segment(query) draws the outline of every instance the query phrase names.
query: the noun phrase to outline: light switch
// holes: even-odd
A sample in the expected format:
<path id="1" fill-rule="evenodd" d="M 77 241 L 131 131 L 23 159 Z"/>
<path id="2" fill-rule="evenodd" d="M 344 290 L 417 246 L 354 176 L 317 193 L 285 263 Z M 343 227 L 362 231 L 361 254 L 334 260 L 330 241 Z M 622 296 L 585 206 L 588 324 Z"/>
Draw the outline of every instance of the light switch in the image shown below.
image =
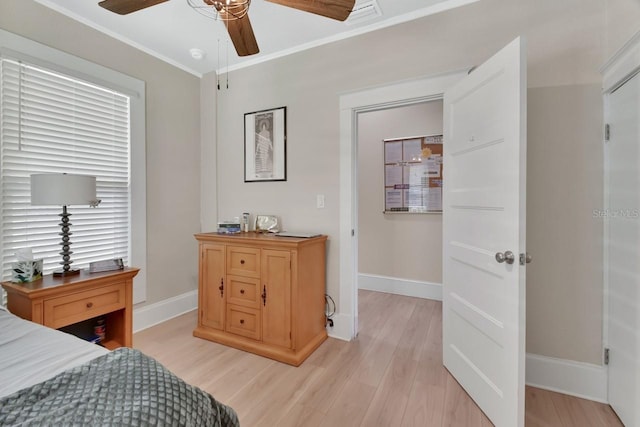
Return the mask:
<path id="1" fill-rule="evenodd" d="M 325 206 L 325 196 L 322 194 L 318 194 L 317 197 L 317 208 L 324 208 Z"/>

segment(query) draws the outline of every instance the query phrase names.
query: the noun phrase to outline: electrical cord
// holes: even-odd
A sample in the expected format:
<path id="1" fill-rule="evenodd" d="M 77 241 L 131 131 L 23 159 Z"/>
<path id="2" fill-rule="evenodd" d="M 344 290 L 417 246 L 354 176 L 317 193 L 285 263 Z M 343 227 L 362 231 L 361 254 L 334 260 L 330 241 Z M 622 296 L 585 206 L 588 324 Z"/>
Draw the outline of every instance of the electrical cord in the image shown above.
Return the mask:
<path id="1" fill-rule="evenodd" d="M 327 294 L 325 294 L 325 310 L 326 324 L 333 328 L 334 324 L 332 317 L 334 316 L 336 310 L 336 306 L 335 302 L 332 298 L 332 297 Z"/>

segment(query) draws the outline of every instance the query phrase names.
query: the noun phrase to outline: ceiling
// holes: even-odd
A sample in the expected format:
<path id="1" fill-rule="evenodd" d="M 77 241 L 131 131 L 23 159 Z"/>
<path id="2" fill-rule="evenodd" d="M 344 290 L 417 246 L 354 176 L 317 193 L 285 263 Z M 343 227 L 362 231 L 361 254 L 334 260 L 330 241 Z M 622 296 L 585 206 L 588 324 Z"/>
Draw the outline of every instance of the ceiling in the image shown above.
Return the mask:
<path id="1" fill-rule="evenodd" d="M 312 47 L 404 22 L 477 1 L 473 0 L 357 0 L 355 10 L 364 7 L 361 19 L 356 12 L 344 23 L 261 0 L 252 0 L 249 15 L 260 50 L 259 54 L 246 57 L 238 57 L 222 22 L 206 17 L 192 9 L 185 0 L 173 0 L 123 16 L 112 13 L 98 6 L 99 0 L 35 0 L 42 4 L 195 75 L 200 76 L 212 71 L 228 71 L 268 60 Z M 204 56 L 200 59 L 193 58 L 190 49 L 200 49 Z M 381 14 L 371 13 L 376 11 L 376 5 Z"/>

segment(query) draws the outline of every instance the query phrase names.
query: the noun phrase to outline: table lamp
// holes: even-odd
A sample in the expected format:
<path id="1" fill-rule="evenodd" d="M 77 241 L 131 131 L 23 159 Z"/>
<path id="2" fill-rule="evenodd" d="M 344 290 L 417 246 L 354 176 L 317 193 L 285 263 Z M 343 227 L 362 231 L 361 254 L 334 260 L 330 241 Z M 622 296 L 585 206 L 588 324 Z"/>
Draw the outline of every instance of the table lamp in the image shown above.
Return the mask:
<path id="1" fill-rule="evenodd" d="M 69 214 L 66 206 L 73 205 L 85 205 L 96 206 L 100 202 L 96 198 L 96 178 L 92 176 L 78 175 L 62 173 L 31 174 L 31 205 L 61 205 L 62 209 L 60 226 L 63 230 L 58 234 L 62 237 L 61 248 L 63 270 L 52 273 L 56 277 L 73 275 L 80 273 L 79 269 L 70 269 L 72 251 L 70 249 L 70 230 Z"/>

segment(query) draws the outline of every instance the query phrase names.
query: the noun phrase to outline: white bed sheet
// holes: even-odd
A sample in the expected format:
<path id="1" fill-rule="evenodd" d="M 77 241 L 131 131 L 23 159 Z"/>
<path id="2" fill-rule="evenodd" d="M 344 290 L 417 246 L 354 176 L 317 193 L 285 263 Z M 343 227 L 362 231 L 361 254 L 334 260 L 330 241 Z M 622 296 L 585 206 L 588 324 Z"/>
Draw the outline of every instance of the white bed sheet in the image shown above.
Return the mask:
<path id="1" fill-rule="evenodd" d="M 24 388 L 46 380 L 65 370 L 84 363 L 109 352 L 107 349 L 80 339 L 74 336 L 24 320 L 10 313 L 0 306 L 0 397 L 6 396 Z"/>

